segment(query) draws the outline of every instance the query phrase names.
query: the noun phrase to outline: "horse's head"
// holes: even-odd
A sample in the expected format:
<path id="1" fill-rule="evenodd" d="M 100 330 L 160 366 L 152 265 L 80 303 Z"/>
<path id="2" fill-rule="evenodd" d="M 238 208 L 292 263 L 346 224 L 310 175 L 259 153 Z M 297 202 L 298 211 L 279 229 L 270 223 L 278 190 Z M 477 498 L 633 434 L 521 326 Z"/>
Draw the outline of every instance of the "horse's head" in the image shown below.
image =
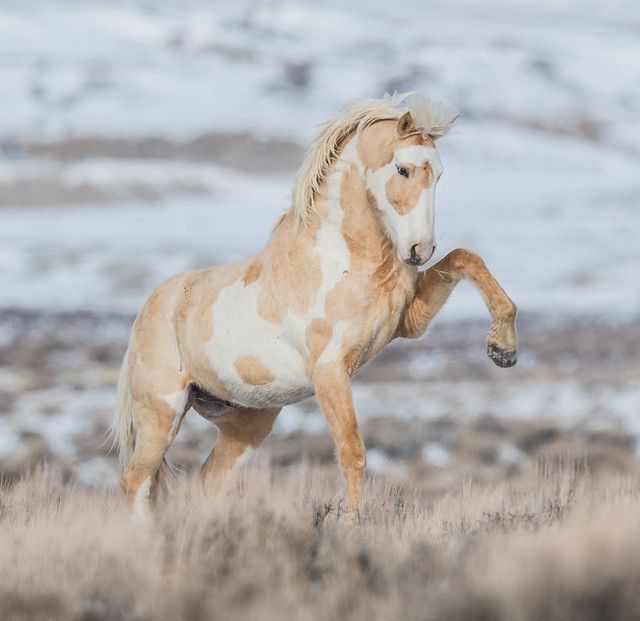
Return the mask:
<path id="1" fill-rule="evenodd" d="M 396 248 L 398 258 L 409 265 L 422 265 L 428 261 L 435 251 L 436 245 L 434 226 L 435 213 L 434 209 L 436 185 L 443 171 L 442 165 L 434 140 L 446 132 L 459 115 L 418 95 L 418 100 L 411 106 L 412 101 L 407 101 L 409 109 L 398 120 L 386 120 L 371 124 L 360 132 L 358 143 L 358 153 L 365 169 L 365 180 L 371 201 L 379 211 L 384 228 Z M 423 121 L 425 100 L 430 107 L 425 112 L 430 115 L 428 126 Z"/>

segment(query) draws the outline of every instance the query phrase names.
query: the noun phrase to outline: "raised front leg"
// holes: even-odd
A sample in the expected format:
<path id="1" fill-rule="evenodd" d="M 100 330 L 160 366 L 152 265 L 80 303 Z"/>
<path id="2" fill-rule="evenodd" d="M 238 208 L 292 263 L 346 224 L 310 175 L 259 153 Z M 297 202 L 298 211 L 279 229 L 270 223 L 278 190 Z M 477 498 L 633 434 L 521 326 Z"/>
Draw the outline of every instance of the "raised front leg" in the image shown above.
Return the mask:
<path id="1" fill-rule="evenodd" d="M 349 376 L 343 366 L 337 363 L 324 364 L 316 369 L 313 377 L 316 397 L 327 420 L 336 446 L 336 452 L 340 462 L 346 482 L 347 495 L 350 508 L 353 512 L 354 520 L 358 517 L 366 458 L 364 444 L 361 437 L 356 418 L 353 402 Z"/>
<path id="2" fill-rule="evenodd" d="M 484 262 L 477 254 L 465 249 L 456 249 L 432 267 L 420 275 L 415 298 L 407 309 L 397 332 L 398 337 L 416 338 L 422 335 L 431 321 L 439 311 L 459 281 L 463 278 L 470 280 L 480 292 L 491 315 L 492 325 L 487 337 L 487 354 L 497 366 L 510 367 L 516 363 L 517 336 L 515 327 L 516 307 L 489 271 Z"/>

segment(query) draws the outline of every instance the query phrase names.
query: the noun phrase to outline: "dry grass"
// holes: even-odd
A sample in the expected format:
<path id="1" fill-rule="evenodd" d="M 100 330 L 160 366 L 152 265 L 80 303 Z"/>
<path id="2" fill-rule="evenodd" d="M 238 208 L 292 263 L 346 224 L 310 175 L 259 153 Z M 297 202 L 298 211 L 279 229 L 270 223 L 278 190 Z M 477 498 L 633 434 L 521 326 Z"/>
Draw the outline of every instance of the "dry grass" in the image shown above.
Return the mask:
<path id="1" fill-rule="evenodd" d="M 291 470 L 252 469 L 244 472 L 216 502 L 185 486 L 162 506 L 153 532 L 141 533 L 132 526 L 120 495 L 114 491 L 82 489 L 63 483 L 55 473 L 45 471 L 2 489 L 0 509 L 0 615 L 2 619 L 335 619 L 637 619 L 640 615 L 640 488 L 636 482 L 613 474 L 594 477 L 574 467 L 538 469 L 509 482 L 480 486 L 465 484 L 441 496 L 423 496 L 413 484 L 383 477 L 368 480 L 363 523 L 351 528 L 336 492 L 340 485 L 332 471 L 301 467 Z"/>

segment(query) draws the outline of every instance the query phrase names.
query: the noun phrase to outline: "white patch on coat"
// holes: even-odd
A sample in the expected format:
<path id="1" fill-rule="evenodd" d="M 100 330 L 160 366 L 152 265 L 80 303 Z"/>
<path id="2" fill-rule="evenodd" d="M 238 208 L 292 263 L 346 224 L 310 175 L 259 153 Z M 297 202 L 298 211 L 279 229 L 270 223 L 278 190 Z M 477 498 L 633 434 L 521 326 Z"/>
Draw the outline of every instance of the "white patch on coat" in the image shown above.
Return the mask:
<path id="1" fill-rule="evenodd" d="M 255 452 L 254 448 L 250 446 L 247 446 L 241 455 L 237 459 L 233 467 L 233 470 L 236 471 L 241 469 L 245 467 L 251 460 Z"/>
<path id="2" fill-rule="evenodd" d="M 205 345 L 205 351 L 212 367 L 235 401 L 247 407 L 263 407 L 267 405 L 283 405 L 308 396 L 311 389 L 305 374 L 303 358 L 289 335 L 284 331 L 284 325 L 276 325 L 259 316 L 257 300 L 261 285 L 258 281 L 246 287 L 240 279 L 221 291 L 212 309 L 213 332 L 211 340 Z M 233 365 L 238 358 L 244 355 L 254 356 L 269 369 L 275 380 L 260 387 L 246 384 Z"/>
<path id="3" fill-rule="evenodd" d="M 150 503 L 151 477 L 146 477 L 141 484 L 136 492 L 132 510 L 134 522 L 140 526 L 146 526 L 150 525 L 152 518 Z"/>
<path id="4" fill-rule="evenodd" d="M 188 395 L 186 390 L 181 390 L 168 394 L 163 397 L 164 401 L 169 405 L 176 415 L 182 415 L 186 406 Z"/>
<path id="5" fill-rule="evenodd" d="M 257 299 L 262 285 L 259 280 L 246 287 L 241 279 L 222 289 L 212 309 L 213 330 L 211 339 L 204 347 L 211 366 L 237 403 L 247 407 L 276 407 L 296 402 L 313 394 L 313 387 L 305 369 L 306 331 L 313 319 L 325 319 L 325 303 L 327 295 L 346 274 L 350 266 L 350 251 L 342 232 L 343 209 L 340 203 L 340 194 L 343 176 L 357 160 L 355 140 L 351 139 L 328 178 L 326 207 L 327 215 L 321 222 L 313 252 L 320 260 L 321 281 L 313 302 L 306 313 L 288 312 L 280 326 L 264 319 L 258 314 Z M 261 386 L 247 385 L 235 369 L 234 362 L 242 355 L 255 356 L 274 377 L 273 381 Z M 322 357 L 322 362 L 334 361 L 341 353 L 341 342 L 347 324 L 334 331 Z"/>
<path id="6" fill-rule="evenodd" d="M 317 364 L 320 365 L 335 361 L 342 354 L 342 341 L 348 325 L 346 321 L 340 320 L 333 325 L 333 330 L 331 338 L 322 353 L 318 359 Z"/>
<path id="7" fill-rule="evenodd" d="M 421 165 L 427 160 L 435 172 L 436 177 L 440 174 L 442 167 L 441 161 L 437 149 L 433 147 L 422 145 L 409 145 L 396 151 L 394 157 L 394 161 L 396 165 L 408 164 L 412 164 L 416 166 Z"/>
<path id="8" fill-rule="evenodd" d="M 188 390 L 181 390 L 169 394 L 163 397 L 163 400 L 170 406 L 174 413 L 174 417 L 168 439 L 170 443 L 176 435 L 179 426 L 185 413 L 188 397 Z"/>

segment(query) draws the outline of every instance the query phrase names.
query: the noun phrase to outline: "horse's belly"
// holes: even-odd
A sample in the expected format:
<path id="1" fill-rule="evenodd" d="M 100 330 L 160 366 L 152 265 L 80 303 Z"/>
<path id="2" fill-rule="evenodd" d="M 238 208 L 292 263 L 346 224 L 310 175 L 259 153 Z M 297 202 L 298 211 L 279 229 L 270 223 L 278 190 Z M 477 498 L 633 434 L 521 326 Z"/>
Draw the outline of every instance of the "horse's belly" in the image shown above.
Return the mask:
<path id="1" fill-rule="evenodd" d="M 283 352 L 284 348 L 274 347 L 270 356 L 253 354 L 240 354 L 232 364 L 225 366 L 218 364 L 214 366 L 218 380 L 222 382 L 232 401 L 246 407 L 278 407 L 297 402 L 313 394 L 313 387 L 305 372 L 302 357 L 296 352 Z"/>

